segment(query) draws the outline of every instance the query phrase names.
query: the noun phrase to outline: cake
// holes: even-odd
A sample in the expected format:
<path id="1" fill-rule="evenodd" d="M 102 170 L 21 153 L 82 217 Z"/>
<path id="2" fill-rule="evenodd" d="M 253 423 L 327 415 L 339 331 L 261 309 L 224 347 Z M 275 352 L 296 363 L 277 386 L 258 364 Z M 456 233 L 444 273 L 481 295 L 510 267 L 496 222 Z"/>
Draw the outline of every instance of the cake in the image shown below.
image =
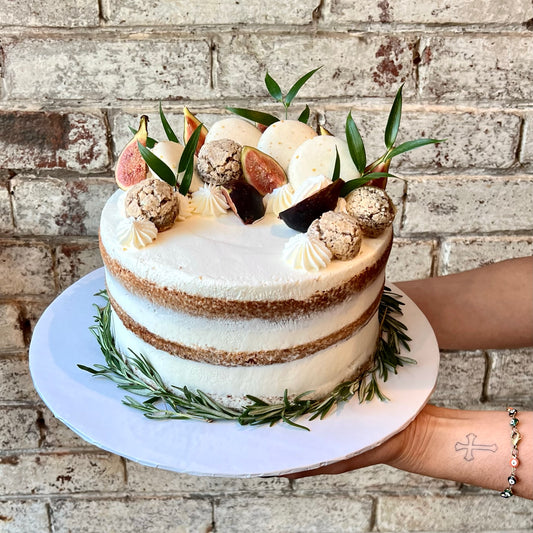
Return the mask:
<path id="1" fill-rule="evenodd" d="M 364 183 L 387 174 L 371 174 L 352 152 L 350 142 L 326 133 L 319 135 L 302 121 L 280 120 L 261 128 L 244 118 L 225 118 L 207 129 L 197 121 L 194 135 L 187 131 L 187 121 L 196 118 L 185 108 L 186 132 L 183 144 L 162 140 L 150 151 L 144 147 L 147 137 L 145 116 L 135 137 L 122 154 L 117 167 L 117 181 L 121 188 L 112 195 L 102 211 L 99 236 L 107 292 L 111 307 L 112 333 L 117 350 L 126 358 L 141 353 L 156 370 L 169 390 L 201 391 L 225 406 L 244 406 L 251 396 L 271 403 L 307 393 L 306 399 L 323 399 L 341 382 L 355 379 L 370 368 L 380 333 L 378 310 L 385 283 L 385 269 L 393 238 L 392 223 L 396 209 L 383 189 Z"/>

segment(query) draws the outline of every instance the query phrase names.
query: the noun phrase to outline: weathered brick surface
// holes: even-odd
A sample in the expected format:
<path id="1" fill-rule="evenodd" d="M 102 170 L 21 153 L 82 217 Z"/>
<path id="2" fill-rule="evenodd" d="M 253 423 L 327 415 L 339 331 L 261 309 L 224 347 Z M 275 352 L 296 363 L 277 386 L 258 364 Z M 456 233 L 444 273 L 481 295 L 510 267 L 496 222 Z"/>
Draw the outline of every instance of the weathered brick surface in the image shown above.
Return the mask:
<path id="1" fill-rule="evenodd" d="M 0 501 L 0 528 L 3 533 L 22 533 L 26 532 L 41 533 L 48 533 L 49 529 L 49 523 L 47 510 L 45 502 L 28 500 L 23 500 Z"/>
<path id="2" fill-rule="evenodd" d="M 446 235 L 456 233 L 492 233 L 498 231 L 514 231 L 519 230 L 530 231 L 533 227 L 533 221 L 530 210 L 530 200 L 533 195 L 533 178 L 524 175 L 510 179 L 483 177 L 459 177 L 411 178 L 408 182 L 408 189 L 402 233 L 433 233 Z"/>
<path id="3" fill-rule="evenodd" d="M 85 275 L 102 266 L 102 260 L 96 239 L 90 243 L 74 243 L 61 245 L 56 248 L 56 257 L 59 285 L 59 289 L 63 290 Z"/>
<path id="4" fill-rule="evenodd" d="M 454 408 L 478 408 L 484 394 L 484 381 L 487 363 L 486 358 L 482 351 L 475 352 L 442 352 L 440 357 L 439 372 L 436 388 L 430 399 L 431 403 Z"/>
<path id="5" fill-rule="evenodd" d="M 19 307 L 13 304 L 0 304 L 0 351 L 14 351 L 23 349 L 25 345 L 21 322 L 22 318 L 21 311 Z"/>
<path id="6" fill-rule="evenodd" d="M 319 497 L 294 497 L 290 498 L 284 497 L 249 498 L 245 497 L 235 500 L 230 498 L 215 502 L 215 520 L 217 533 L 257 531 L 257 527 L 269 532 L 320 533 L 326 531 L 330 533 L 351 531 L 362 532 L 370 531 L 370 514 L 372 506 L 372 500 L 367 497 L 337 497 L 333 499 L 327 499 Z"/>
<path id="7" fill-rule="evenodd" d="M 517 350 L 489 351 L 490 365 L 490 372 L 487 385 L 487 395 L 490 400 L 495 401 L 509 402 L 513 400 L 519 402 L 524 408 L 533 409 L 533 348 L 526 348 Z"/>
<path id="8" fill-rule="evenodd" d="M 17 41 L 4 45 L 6 91 L 10 98 L 44 100 L 67 99 L 126 100 L 137 99 L 154 100 L 187 97 L 193 94 L 198 98 L 204 98 L 210 95 L 209 57 L 209 43 L 202 39 L 168 39 L 154 40 L 145 38 L 117 41 L 72 38 L 56 40 L 52 39 Z"/>
<path id="9" fill-rule="evenodd" d="M 16 453 L 0 457 L 0 492 L 5 495 L 22 494 L 42 495 L 47 494 L 84 492 L 107 491 L 117 491 L 122 489 L 124 485 L 124 471 L 121 459 L 117 456 L 102 453 L 96 454 L 38 454 L 20 455 Z"/>
<path id="10" fill-rule="evenodd" d="M 0 22 L 0 26 L 26 26 L 75 27 L 82 27 L 97 26 L 99 21 L 98 10 L 98 4 L 91 0 L 80 0 L 65 2 L 55 2 L 52 0 L 40 0 L 38 6 L 30 2 L 24 2 L 14 3 L 9 0 L 0 0 L 0 11 L 2 15 Z"/>
<path id="11" fill-rule="evenodd" d="M 103 178 L 81 178 L 77 179 L 45 178 L 13 178 L 12 183 L 12 190 L 15 222 L 17 227 L 17 233 L 37 235 L 97 235 L 101 211 L 107 199 L 117 188 L 114 181 Z"/>
<path id="12" fill-rule="evenodd" d="M 241 34 L 229 36 L 224 35 L 219 38 L 218 63 L 216 75 L 218 88 L 225 97 L 239 98 L 251 96 L 268 96 L 263 82 L 265 70 L 264 58 L 268 58 L 268 70 L 273 78 L 280 81 L 282 91 L 287 92 L 292 84 L 301 76 L 324 62 L 324 58 L 328 58 L 328 66 L 317 73 L 308 81 L 299 94 L 300 98 L 338 96 L 349 98 L 365 96 L 393 96 L 401 83 L 407 80 L 411 81 L 413 75 L 412 52 L 415 39 L 407 36 L 345 35 L 340 39 L 333 39 L 328 35 L 316 35 L 311 40 L 305 35 L 277 36 L 273 39 L 266 39 L 260 35 Z M 412 90 L 412 83 L 406 86 L 407 96 Z"/>
<path id="13" fill-rule="evenodd" d="M 393 282 L 414 279 L 422 279 L 430 276 L 432 267 L 432 256 L 435 246 L 434 241 L 411 241 L 403 239 L 394 239 L 393 246 L 387 265 L 386 278 Z"/>
<path id="14" fill-rule="evenodd" d="M 146 531 L 151 533 L 188 532 L 208 533 L 211 529 L 212 519 L 212 504 L 206 500 L 164 499 L 156 499 L 128 500 L 121 499 L 89 500 L 82 499 L 70 500 L 59 500 L 51 502 L 52 525 L 53 531 L 70 531 L 82 533 L 102 533 L 102 526 L 107 531 L 126 533 Z"/>
<path id="15" fill-rule="evenodd" d="M 492 100 L 504 99 L 531 100 L 533 96 L 533 42 L 529 35 L 523 36 L 517 35 L 492 34 L 488 35 L 468 35 L 436 36 L 420 39 L 421 61 L 419 66 L 421 94 L 425 97 L 448 100 L 488 98 Z"/>
<path id="16" fill-rule="evenodd" d="M 524 141 L 521 153 L 521 162 L 529 164 L 533 163 L 533 112 L 525 113 Z"/>
<path id="17" fill-rule="evenodd" d="M 55 284 L 52 272 L 52 258 L 50 248 L 44 244 L 38 243 L 18 243 L 3 241 L 0 245 L 0 295 L 32 294 L 41 295 L 49 295 L 55 293 Z"/>
<path id="18" fill-rule="evenodd" d="M 11 357 L 0 357 L 0 404 L 5 404 L 11 402 L 28 402 L 35 403 L 40 401 L 38 396 L 33 386 L 29 370 L 27 358 L 22 356 L 13 356 Z"/>
<path id="19" fill-rule="evenodd" d="M 281 493 L 289 492 L 289 481 L 284 478 L 253 478 L 249 479 L 235 478 L 220 478 L 204 476 L 200 477 L 147 467 L 132 461 L 127 461 L 127 488 L 129 492 L 134 493 L 162 494 L 169 493 L 181 495 L 192 495 L 197 494 L 212 495 L 250 493 L 262 494 Z"/>
<path id="20" fill-rule="evenodd" d="M 512 9 L 504 9 L 498 0 L 485 0 L 482 5 L 474 0 L 470 0 L 459 2 L 449 2 L 445 0 L 439 0 L 432 2 L 418 2 L 414 3 L 409 0 L 389 0 L 385 1 L 367 0 L 355 3 L 345 0 L 332 0 L 331 5 L 331 12 L 325 11 L 326 21 L 333 24 L 371 21 L 387 23 L 395 22 L 408 23 L 438 23 L 445 24 L 452 23 L 463 24 L 524 23 L 533 17 L 533 10 L 528 0 L 520 0 L 514 3 Z"/>
<path id="21" fill-rule="evenodd" d="M 0 180 L 0 233 L 7 233 L 13 230 L 13 222 L 9 190 L 7 181 Z"/>
<path id="22" fill-rule="evenodd" d="M 38 415 L 35 408 L 17 407 L 4 407 L 0 409 L 0 448 L 4 451 L 34 449 L 39 447 L 41 437 L 39 428 L 37 423 Z"/>
<path id="23" fill-rule="evenodd" d="M 230 0 L 209 0 L 196 5 L 194 10 L 190 10 L 190 3 L 185 0 L 179 0 L 171 3 L 159 1 L 153 3 L 150 9 L 146 10 L 146 6 L 141 0 L 110 0 L 107 18 L 112 25 L 154 25 L 163 26 L 168 25 L 215 24 L 219 25 L 226 24 L 245 24 L 254 20 L 263 24 L 275 24 L 306 25 L 312 22 L 314 9 L 318 6 L 316 0 L 306 0 L 290 3 L 274 1 L 267 4 L 259 0 L 243 3 Z"/>
<path id="24" fill-rule="evenodd" d="M 453 273 L 471 269 L 495 262 L 518 257 L 533 255 L 533 237 L 519 237 L 505 236 L 503 237 L 463 238 L 455 238 L 445 239 L 442 244 L 439 271 L 440 275 Z"/>
<path id="25" fill-rule="evenodd" d="M 106 128 L 103 116 L 98 114 L 18 111 L 12 112 L 0 111 L 0 168 L 18 169 L 69 169 L 79 171 L 95 171 L 105 169 L 109 163 Z"/>
<path id="26" fill-rule="evenodd" d="M 471 532 L 482 531 L 526 531 L 533 526 L 533 517 L 530 511 L 531 502 L 515 498 L 504 500 L 489 493 L 476 496 L 464 496 L 460 498 L 428 497 L 383 497 L 378 501 L 377 512 L 377 524 L 380 530 L 393 532 L 400 531 L 467 531 Z"/>

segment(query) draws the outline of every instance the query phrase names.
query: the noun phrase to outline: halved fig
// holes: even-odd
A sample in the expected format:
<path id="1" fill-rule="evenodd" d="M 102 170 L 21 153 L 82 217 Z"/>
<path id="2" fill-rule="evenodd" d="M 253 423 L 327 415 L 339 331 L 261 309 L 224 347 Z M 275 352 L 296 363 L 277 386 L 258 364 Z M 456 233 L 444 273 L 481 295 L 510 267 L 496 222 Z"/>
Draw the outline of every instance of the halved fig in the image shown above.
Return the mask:
<path id="1" fill-rule="evenodd" d="M 254 187 L 263 196 L 271 192 L 276 188 L 281 186 L 287 183 L 287 177 L 285 172 L 275 159 L 254 147 L 248 146 L 243 146 L 241 153 L 241 163 L 243 174 L 247 182 Z"/>
<path id="2" fill-rule="evenodd" d="M 146 146 L 148 135 L 147 127 L 148 119 L 147 115 L 142 115 L 140 119 L 140 126 L 131 141 L 126 145 L 119 156 L 115 170 L 115 178 L 118 185 L 121 189 L 126 190 L 130 188 L 145 179 L 148 167 L 139 150 L 137 143 Z"/>
<path id="3" fill-rule="evenodd" d="M 196 129 L 201 123 L 201 121 L 189 111 L 187 107 L 183 107 L 184 119 L 183 143 L 186 144 Z M 197 156 L 200 149 L 203 145 L 205 141 L 208 131 L 206 127 L 202 125 L 201 133 L 196 147 L 195 154 Z"/>
<path id="4" fill-rule="evenodd" d="M 265 208 L 262 197 L 256 189 L 244 180 L 240 179 L 235 179 L 224 185 L 221 189 L 232 211 L 241 219 L 244 224 L 250 224 L 263 217 L 265 213 Z"/>
<path id="5" fill-rule="evenodd" d="M 342 179 L 338 179 L 331 184 L 287 209 L 279 213 L 279 217 L 291 228 L 300 232 L 306 232 L 312 222 L 318 218 L 327 211 L 334 210 L 337 204 L 342 187 L 345 183 Z"/>

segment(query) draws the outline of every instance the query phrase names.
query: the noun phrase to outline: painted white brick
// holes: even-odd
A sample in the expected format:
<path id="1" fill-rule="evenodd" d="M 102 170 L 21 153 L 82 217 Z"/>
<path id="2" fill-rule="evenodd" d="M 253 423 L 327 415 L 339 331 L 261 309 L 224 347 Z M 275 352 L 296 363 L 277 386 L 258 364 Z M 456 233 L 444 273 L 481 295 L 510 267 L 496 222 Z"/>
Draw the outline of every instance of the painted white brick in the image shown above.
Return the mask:
<path id="1" fill-rule="evenodd" d="M 60 500 L 52 502 L 52 525 L 53 531 L 72 531 L 78 533 L 100 533 L 104 530 L 118 532 L 135 532 L 144 531 L 152 533 L 187 532 L 209 533 L 212 529 L 212 506 L 210 502 L 204 500 L 164 499 L 160 498 L 136 500 L 122 500 L 106 498 L 105 500 Z"/>
<path id="2" fill-rule="evenodd" d="M 406 234 L 427 232 L 447 235 L 455 233 L 491 233 L 499 231 L 533 230 L 530 201 L 533 196 L 533 178 L 526 176 L 503 178 L 459 176 L 429 178 L 411 178 L 408 182 L 408 190 L 402 232 Z"/>
<path id="3" fill-rule="evenodd" d="M 306 102 L 306 98 L 337 96 L 348 98 L 367 96 L 393 96 L 402 82 L 413 79 L 412 50 L 415 38 L 402 35 L 345 35 L 340 39 L 332 39 L 330 35 L 316 35 L 310 40 L 308 35 L 295 34 L 288 36 L 282 35 L 272 39 L 266 39 L 261 35 L 240 34 L 219 37 L 218 63 L 216 72 L 218 88 L 225 97 L 240 98 L 259 96 L 271 100 L 263 82 L 266 71 L 264 58 L 268 58 L 268 71 L 280 85 L 283 92 L 287 92 L 294 82 L 307 72 L 321 65 L 327 65 L 309 80 L 299 93 L 295 103 Z M 407 97 L 413 91 L 412 84 L 406 85 Z M 297 118 L 297 114 L 290 114 L 290 118 Z"/>
<path id="4" fill-rule="evenodd" d="M 13 223 L 11 205 L 10 200 L 10 196 L 7 182 L 0 181 L 0 233 L 7 233 L 12 231 L 14 227 Z"/>
<path id="5" fill-rule="evenodd" d="M 455 23 L 460 25 L 469 24 L 522 23 L 533 17 L 533 11 L 529 0 L 520 0 L 513 4 L 512 9 L 504 9 L 498 0 L 485 0 L 481 2 L 474 0 L 464 0 L 460 2 L 451 2 L 444 0 L 436 0 L 432 2 L 413 2 L 409 0 L 389 0 L 385 1 L 365 0 L 355 3 L 348 0 L 332 0 L 331 5 L 331 11 L 325 13 L 325 21 L 332 24 L 360 22 L 381 22 L 445 24 Z"/>
<path id="6" fill-rule="evenodd" d="M 124 41 L 107 41 L 96 38 L 42 39 L 14 41 L 3 46 L 5 59 L 4 65 L 6 90 L 10 98 L 18 99 L 49 100 L 66 99 L 125 100 L 136 99 L 153 100 L 186 97 L 193 93 L 198 99 L 210 96 L 210 56 L 209 43 L 204 40 L 150 39 L 148 35 L 141 35 Z"/>
<path id="7" fill-rule="evenodd" d="M 357 531 L 364 532 L 370 530 L 372 507 L 372 499 L 365 497 L 358 498 L 337 496 L 336 498 L 307 497 L 273 497 L 225 499 L 215 503 L 215 521 L 217 533 L 226 533 L 238 531 L 256 531 L 260 529 L 271 532 L 312 533 Z"/>
<path id="8" fill-rule="evenodd" d="M 97 242 L 96 241 L 89 243 L 74 243 L 61 245 L 56 248 L 56 256 L 59 285 L 59 289 L 63 290 L 85 275 L 102 266 L 102 261 Z"/>
<path id="9" fill-rule="evenodd" d="M 475 268 L 495 262 L 518 257 L 533 255 L 533 237 L 513 237 L 504 236 L 500 237 L 458 238 L 445 239 L 442 245 L 441 256 L 439 266 L 439 275 L 454 273 Z"/>
<path id="10" fill-rule="evenodd" d="M 8 357 L 0 358 L 0 403 L 13 402 L 39 402 L 40 400 L 33 386 L 33 383 L 30 375 L 27 358 L 25 357 L 12 356 Z"/>
<path id="11" fill-rule="evenodd" d="M 465 34 L 461 35 L 425 37 L 421 40 L 421 62 L 419 66 L 420 90 L 423 97 L 457 101 L 463 99 L 488 98 L 492 100 L 502 99 L 529 100 L 533 98 L 533 40 L 528 36 L 495 34 Z"/>
<path id="12" fill-rule="evenodd" d="M 28 26 L 75 27 L 82 27 L 97 26 L 99 21 L 98 12 L 98 4 L 90 0 L 77 0 L 74 2 L 56 2 L 52 0 L 42 0 L 36 5 L 31 2 L 21 2 L 15 3 L 8 0 L 0 0 L 0 11 L 2 15 L 1 25 Z"/>
<path id="13" fill-rule="evenodd" d="M 0 501 L 0 529 L 2 533 L 49 532 L 49 523 L 47 510 L 45 502 L 32 500 L 13 500 L 9 501 Z"/>
<path id="14" fill-rule="evenodd" d="M 3 451 L 33 449 L 38 448 L 40 441 L 40 432 L 37 423 L 38 414 L 34 408 L 18 407 L 5 407 L 0 409 L 0 449 Z"/>
<path id="15" fill-rule="evenodd" d="M 22 494 L 34 494 L 41 495 L 45 494 L 105 491 L 111 492 L 121 490 L 124 485 L 124 471 L 121 459 L 117 456 L 109 454 L 101 453 L 97 454 L 51 454 L 7 455 L 0 457 L 0 493 L 5 495 Z"/>
<path id="16" fill-rule="evenodd" d="M 411 241 L 403 239 L 395 238 L 393 242 L 393 247 L 387 265 L 386 275 L 388 280 L 393 282 L 427 278 L 431 275 L 433 251 L 435 247 L 435 242 L 431 241 Z"/>
<path id="17" fill-rule="evenodd" d="M 86 178 L 65 180 L 58 178 L 28 178 L 13 178 L 12 189 L 14 208 L 14 214 L 18 233 L 22 234 L 45 235 L 97 235 L 99 226 L 101 211 L 106 201 L 117 188 L 113 180 L 102 178 Z"/>
<path id="18" fill-rule="evenodd" d="M 249 24 L 302 25 L 311 24 L 313 17 L 313 11 L 317 6 L 316 0 L 301 0 L 297 2 L 286 2 L 274 0 L 267 3 L 260 0 L 255 0 L 244 2 L 236 2 L 232 0 L 206 0 L 200 3 L 191 3 L 184 0 L 173 1 L 157 0 L 151 4 L 150 9 L 146 9 L 146 4 L 139 0 L 110 0 L 109 5 L 109 11 L 108 15 L 109 23 L 115 25 L 155 25 L 159 26 L 174 25 L 210 24 L 223 25 Z"/>
<path id="19" fill-rule="evenodd" d="M 23 333 L 21 326 L 21 314 L 19 306 L 7 303 L 5 304 L 0 304 L 0 350 L 5 351 L 13 351 L 23 349 L 25 345 Z"/>
<path id="20" fill-rule="evenodd" d="M 521 153 L 521 162 L 526 163 L 533 163 L 533 112 L 525 113 L 524 139 L 523 145 Z"/>

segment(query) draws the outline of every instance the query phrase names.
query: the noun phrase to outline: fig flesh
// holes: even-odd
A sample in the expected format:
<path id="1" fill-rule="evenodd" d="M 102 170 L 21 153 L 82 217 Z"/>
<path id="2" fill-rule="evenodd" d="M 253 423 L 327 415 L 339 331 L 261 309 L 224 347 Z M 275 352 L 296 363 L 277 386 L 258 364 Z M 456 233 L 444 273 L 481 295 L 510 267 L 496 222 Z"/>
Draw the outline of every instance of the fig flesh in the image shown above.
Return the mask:
<path id="1" fill-rule="evenodd" d="M 184 123 L 183 140 L 184 144 L 186 144 L 196 129 L 201 123 L 199 119 L 191 113 L 187 107 L 183 107 L 184 119 Z M 208 131 L 206 127 L 202 125 L 200 136 L 196 147 L 195 154 L 197 156 L 199 151 L 203 145 L 205 141 Z"/>
<path id="2" fill-rule="evenodd" d="M 235 179 L 224 185 L 221 189 L 232 211 L 241 219 L 244 224 L 250 224 L 262 218 L 265 213 L 265 208 L 261 194 L 251 185 L 242 179 Z"/>
<path id="3" fill-rule="evenodd" d="M 119 156 L 115 170 L 115 179 L 118 186 L 123 190 L 127 190 L 146 178 L 148 167 L 139 150 L 137 142 L 146 147 L 148 136 L 147 126 L 148 118 L 145 114 L 140 117 L 140 126 L 131 141 L 126 145 Z"/>
<path id="4" fill-rule="evenodd" d="M 287 177 L 285 172 L 275 159 L 254 147 L 244 146 L 241 153 L 241 164 L 244 177 L 248 183 L 254 187 L 263 196 L 271 192 L 275 189 L 287 183 Z"/>
<path id="5" fill-rule="evenodd" d="M 289 208 L 279 213 L 279 217 L 284 221 L 286 225 L 295 230 L 301 232 L 306 232 L 313 221 L 317 219 L 324 213 L 335 209 L 338 201 L 341 189 L 345 182 L 341 179 L 338 179 L 329 185 L 297 203 Z"/>

